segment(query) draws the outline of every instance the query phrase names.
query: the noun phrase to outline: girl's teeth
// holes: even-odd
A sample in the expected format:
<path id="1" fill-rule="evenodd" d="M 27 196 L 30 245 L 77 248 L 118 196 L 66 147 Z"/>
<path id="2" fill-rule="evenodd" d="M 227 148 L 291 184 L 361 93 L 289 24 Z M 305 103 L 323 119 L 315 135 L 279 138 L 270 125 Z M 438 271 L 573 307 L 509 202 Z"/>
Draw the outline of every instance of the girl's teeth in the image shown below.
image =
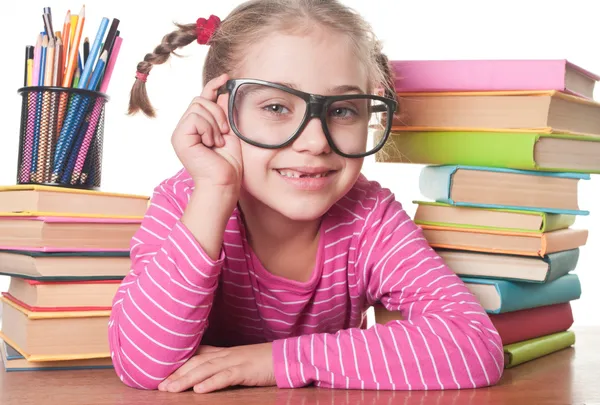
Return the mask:
<path id="1" fill-rule="evenodd" d="M 297 172 L 279 171 L 278 172 L 278 173 L 285 177 L 294 178 L 304 178 L 302 177 L 318 178 L 326 176 L 327 173 L 311 174 L 301 174 Z"/>

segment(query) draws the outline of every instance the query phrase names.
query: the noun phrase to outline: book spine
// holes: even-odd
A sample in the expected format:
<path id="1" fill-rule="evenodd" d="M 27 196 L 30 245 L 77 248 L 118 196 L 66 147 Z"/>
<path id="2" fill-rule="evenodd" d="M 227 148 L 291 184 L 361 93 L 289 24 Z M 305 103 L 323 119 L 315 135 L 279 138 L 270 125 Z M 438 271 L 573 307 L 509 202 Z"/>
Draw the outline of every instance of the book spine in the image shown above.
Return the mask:
<path id="1" fill-rule="evenodd" d="M 567 330 L 572 326 L 574 320 L 570 302 L 551 305 L 500 314 L 490 314 L 490 319 L 501 337 L 503 345 L 507 345 Z"/>
<path id="2" fill-rule="evenodd" d="M 509 361 L 505 363 L 505 368 L 509 368 L 541 357 L 545 355 L 553 353 L 571 346 L 575 343 L 575 336 L 574 332 L 569 330 L 529 340 L 508 345 L 504 347 L 504 352 L 508 357 Z"/>
<path id="3" fill-rule="evenodd" d="M 398 92 L 415 91 L 473 91 L 518 90 L 557 90 L 561 91 L 565 89 L 565 80 L 566 60 L 474 60 L 468 61 L 449 60 L 445 61 L 391 61 L 391 65 L 396 77 L 395 85 Z"/>
<path id="4" fill-rule="evenodd" d="M 537 166 L 533 158 L 535 145 L 540 135 L 535 133 L 483 132 L 457 131 L 424 131 L 422 132 L 404 132 L 392 133 L 382 153 L 376 157 L 378 161 L 387 162 L 435 165 L 456 165 L 479 166 L 525 170 L 536 170 Z"/>
<path id="5" fill-rule="evenodd" d="M 525 309 L 567 302 L 578 299 L 581 294 L 581 286 L 578 276 L 574 274 L 568 274 L 551 282 L 543 284 L 522 283 L 518 283 L 506 281 L 497 281 L 496 285 L 500 294 L 501 302 L 501 307 L 499 312 L 510 312 Z"/>
<path id="6" fill-rule="evenodd" d="M 426 166 L 421 171 L 419 178 L 419 187 L 422 195 L 437 202 L 442 202 L 450 204 L 454 203 L 450 198 L 450 192 L 452 180 L 452 177 L 457 168 L 456 166 Z"/>
<path id="7" fill-rule="evenodd" d="M 545 282 L 550 282 L 555 280 L 575 269 L 579 258 L 580 248 L 573 249 L 554 253 L 547 255 L 544 259 L 549 265 L 547 276 Z"/>

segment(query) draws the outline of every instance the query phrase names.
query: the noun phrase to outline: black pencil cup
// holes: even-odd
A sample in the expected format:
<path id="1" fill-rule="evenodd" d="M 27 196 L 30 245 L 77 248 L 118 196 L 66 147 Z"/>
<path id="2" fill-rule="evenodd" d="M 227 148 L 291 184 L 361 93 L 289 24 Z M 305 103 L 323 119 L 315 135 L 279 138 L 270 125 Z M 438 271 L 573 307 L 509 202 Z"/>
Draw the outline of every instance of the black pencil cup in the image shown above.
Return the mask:
<path id="1" fill-rule="evenodd" d="M 103 93 L 83 89 L 41 86 L 19 88 L 18 92 L 22 97 L 19 149 L 17 176 L 17 184 L 36 184 L 86 189 L 99 189 L 101 184 L 101 178 L 105 107 L 109 97 Z"/>

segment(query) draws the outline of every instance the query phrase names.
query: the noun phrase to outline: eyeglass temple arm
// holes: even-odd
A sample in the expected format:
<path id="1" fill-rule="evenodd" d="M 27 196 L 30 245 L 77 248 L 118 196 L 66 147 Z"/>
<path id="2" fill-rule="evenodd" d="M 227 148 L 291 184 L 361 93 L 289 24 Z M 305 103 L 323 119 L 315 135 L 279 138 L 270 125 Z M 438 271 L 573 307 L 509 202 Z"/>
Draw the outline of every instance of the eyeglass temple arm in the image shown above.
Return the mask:
<path id="1" fill-rule="evenodd" d="M 380 105 L 374 106 L 371 106 L 371 111 L 372 113 L 383 112 L 387 112 L 388 110 L 388 106 L 384 104 Z"/>

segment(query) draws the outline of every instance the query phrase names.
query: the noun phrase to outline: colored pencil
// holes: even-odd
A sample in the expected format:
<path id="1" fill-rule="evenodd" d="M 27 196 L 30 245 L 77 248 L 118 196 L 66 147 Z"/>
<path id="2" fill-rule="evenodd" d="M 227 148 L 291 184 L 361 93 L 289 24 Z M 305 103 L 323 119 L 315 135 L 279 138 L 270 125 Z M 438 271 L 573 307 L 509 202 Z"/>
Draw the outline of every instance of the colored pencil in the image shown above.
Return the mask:
<path id="1" fill-rule="evenodd" d="M 67 67 L 63 79 L 63 87 L 70 87 L 77 67 L 77 59 L 79 52 L 78 53 L 82 33 L 85 22 L 85 5 L 83 5 L 78 16 L 71 16 L 71 34 L 69 55 L 67 59 Z M 68 115 L 66 110 L 69 97 L 69 93 L 63 92 L 60 97 L 58 115 L 59 113 L 59 119 L 57 125 L 57 130 L 60 134 L 57 144 L 57 155 L 61 145 L 60 143 L 64 128 L 64 121 Z M 76 21 L 76 26 L 72 26 L 75 19 Z M 53 177 L 55 175 L 53 171 Z"/>
<path id="2" fill-rule="evenodd" d="M 115 40 L 110 58 L 106 67 L 103 79 L 98 92 L 106 93 L 116 63 L 123 39 L 120 37 L 116 37 Z"/>
<path id="3" fill-rule="evenodd" d="M 44 15 L 47 15 L 48 17 L 48 21 L 50 32 L 53 33 L 52 16 L 51 8 L 49 7 L 44 7 L 43 11 Z M 54 35 L 51 36 L 54 37 Z"/>
<path id="4" fill-rule="evenodd" d="M 88 37 L 85 37 L 83 47 L 83 62 L 84 64 L 87 62 L 89 55 L 89 50 L 90 52 L 89 46 L 90 46 Z"/>
<path id="5" fill-rule="evenodd" d="M 101 54 L 104 50 L 108 50 L 108 59 L 110 62 L 111 55 L 115 40 L 117 36 L 120 20 L 116 18 L 113 18 L 112 22 L 102 49 Z"/>
<path id="6" fill-rule="evenodd" d="M 77 88 L 80 79 L 80 75 L 81 71 L 78 66 L 73 80 L 73 84 L 72 86 L 73 88 Z"/>
<path id="7" fill-rule="evenodd" d="M 64 76 L 65 68 L 65 59 L 69 52 L 70 36 L 71 26 L 70 28 L 71 15 L 69 9 L 66 14 L 65 21 L 64 21 L 62 33 L 63 33 L 62 39 L 63 43 L 63 55 L 61 59 L 61 64 L 62 68 L 61 77 Z"/>
<path id="8" fill-rule="evenodd" d="M 33 46 L 31 49 L 30 56 L 27 61 L 27 79 L 26 86 L 32 86 L 33 80 Z"/>
<path id="9" fill-rule="evenodd" d="M 48 36 L 46 35 L 45 34 L 42 42 L 41 55 L 40 61 L 39 72 L 38 86 L 43 86 L 45 82 L 44 74 L 45 70 L 46 60 L 47 54 L 46 56 L 47 51 L 48 41 Z"/>
<path id="10" fill-rule="evenodd" d="M 44 79 L 43 86 L 52 86 L 52 82 L 54 77 L 53 74 L 54 65 L 55 49 L 55 42 L 54 38 L 49 38 L 48 45 L 46 49 L 46 59 L 45 68 Z"/>
<path id="11" fill-rule="evenodd" d="M 79 20 L 79 17 L 80 16 L 71 14 L 70 29 L 70 46 L 72 46 L 74 39 L 77 25 Z"/>
<path id="12" fill-rule="evenodd" d="M 33 108 L 35 104 L 34 92 L 23 92 L 22 97 L 20 133 L 21 138 L 20 142 L 18 159 L 19 161 L 19 183 L 23 179 L 27 180 L 25 168 L 26 166 L 25 162 L 31 153 L 32 132 L 27 131 L 31 129 L 31 122 Z M 24 87 L 31 86 L 32 78 L 34 47 L 30 45 L 26 46 L 25 59 L 25 70 Z"/>
<path id="13" fill-rule="evenodd" d="M 54 39 L 54 32 L 52 27 L 51 18 L 48 14 L 44 13 L 43 16 L 43 20 L 46 32 L 49 37 L 49 38 Z"/>
<path id="14" fill-rule="evenodd" d="M 95 38 L 90 50 L 89 58 L 85 64 L 79 81 L 78 88 L 86 88 L 93 69 L 94 64 L 97 59 L 100 50 L 100 46 L 106 32 L 109 20 L 105 16 L 102 19 Z"/>
<path id="15" fill-rule="evenodd" d="M 78 52 L 79 47 L 84 24 L 85 22 L 85 5 L 83 5 L 81 11 L 79 15 L 74 37 L 71 42 L 72 48 L 69 54 L 69 58 L 66 71 L 63 80 L 63 87 L 69 87 L 73 78 L 76 67 Z"/>
<path id="16" fill-rule="evenodd" d="M 31 54 L 32 56 L 33 50 L 33 46 L 29 45 L 25 47 L 25 54 L 24 75 L 24 82 L 23 86 L 28 86 L 30 71 L 31 71 L 30 66 L 30 59 L 33 63 L 33 60 L 29 58 Z"/>
<path id="17" fill-rule="evenodd" d="M 99 58 L 95 68 L 88 84 L 87 89 L 95 91 L 100 83 L 101 77 L 104 71 L 104 67 L 106 66 L 108 52 L 106 49 Z"/>
<path id="18" fill-rule="evenodd" d="M 33 72 L 32 83 L 33 87 L 38 85 L 39 75 L 39 68 L 41 56 L 41 52 L 42 42 L 43 39 L 41 34 L 38 34 L 35 47 L 34 48 Z"/>
<path id="19" fill-rule="evenodd" d="M 63 71 L 62 66 L 62 62 L 64 59 L 64 47 L 62 42 L 62 38 L 58 38 L 57 40 L 58 56 L 58 62 L 56 66 L 56 76 L 57 74 L 54 86 L 60 86 L 62 82 Z"/>
<path id="20" fill-rule="evenodd" d="M 80 73 L 83 69 L 83 65 L 84 66 L 82 61 L 81 54 L 82 53 L 78 52 L 78 63 L 77 67 L 80 71 Z"/>
<path id="21" fill-rule="evenodd" d="M 54 64 L 53 73 L 52 86 L 58 86 L 59 80 L 59 76 L 61 71 L 60 60 L 61 62 L 62 46 L 62 41 L 60 37 L 57 37 L 55 45 L 55 49 Z"/>

